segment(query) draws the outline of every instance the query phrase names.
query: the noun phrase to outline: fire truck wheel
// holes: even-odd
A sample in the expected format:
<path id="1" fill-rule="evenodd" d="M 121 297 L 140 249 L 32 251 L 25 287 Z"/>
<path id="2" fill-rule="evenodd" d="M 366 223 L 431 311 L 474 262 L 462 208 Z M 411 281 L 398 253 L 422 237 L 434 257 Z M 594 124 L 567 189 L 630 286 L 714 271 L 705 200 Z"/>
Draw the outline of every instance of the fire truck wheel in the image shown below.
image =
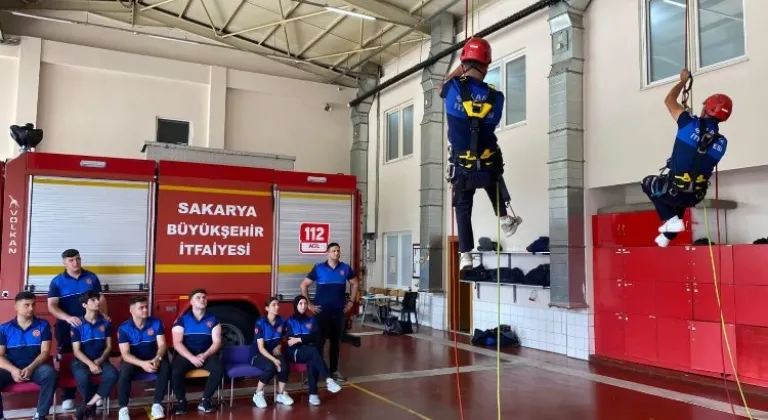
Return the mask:
<path id="1" fill-rule="evenodd" d="M 213 306 L 209 310 L 217 319 L 222 327 L 222 341 L 224 346 L 239 345 L 249 345 L 253 340 L 253 327 L 255 320 L 251 315 L 237 308 L 225 305 Z"/>

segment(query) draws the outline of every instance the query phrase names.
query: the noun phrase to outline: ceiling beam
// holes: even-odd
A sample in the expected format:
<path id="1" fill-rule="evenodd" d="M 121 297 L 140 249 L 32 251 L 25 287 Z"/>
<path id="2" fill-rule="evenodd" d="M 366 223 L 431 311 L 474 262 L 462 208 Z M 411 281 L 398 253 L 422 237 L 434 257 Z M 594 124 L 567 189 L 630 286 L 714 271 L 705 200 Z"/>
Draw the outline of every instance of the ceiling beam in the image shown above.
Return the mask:
<path id="1" fill-rule="evenodd" d="M 172 27 L 209 39 L 216 42 L 225 44 L 240 50 L 250 52 L 271 59 L 276 59 L 283 63 L 321 77 L 327 81 L 336 81 L 343 86 L 357 87 L 354 77 L 343 77 L 342 73 L 322 65 L 306 61 L 290 55 L 276 48 L 258 44 L 246 38 L 238 36 L 223 38 L 212 33 L 210 26 L 184 18 L 180 18 L 175 14 L 157 8 L 139 12 L 140 15 L 157 22 Z M 114 12 L 130 10 L 117 1 L 93 0 L 43 0 L 37 3 L 25 3 L 21 0 L 0 0 L 0 10 L 63 10 L 97 12 Z M 136 6 L 143 7 L 148 5 L 137 2 Z"/>
<path id="2" fill-rule="evenodd" d="M 356 8 L 361 12 L 366 12 L 378 16 L 398 25 L 405 26 L 410 28 L 417 27 L 415 30 L 428 35 L 428 28 L 423 25 L 417 28 L 421 23 L 419 18 L 402 9 L 380 0 L 341 0 L 345 3 Z"/>

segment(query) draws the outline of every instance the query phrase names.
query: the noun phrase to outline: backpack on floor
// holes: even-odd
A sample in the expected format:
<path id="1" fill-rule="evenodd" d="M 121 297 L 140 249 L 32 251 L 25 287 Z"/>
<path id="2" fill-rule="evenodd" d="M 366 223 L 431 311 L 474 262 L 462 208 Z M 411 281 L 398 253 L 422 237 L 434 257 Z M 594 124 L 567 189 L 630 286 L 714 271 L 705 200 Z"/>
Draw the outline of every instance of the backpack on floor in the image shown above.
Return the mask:
<path id="1" fill-rule="evenodd" d="M 412 325 L 410 321 L 402 321 L 395 317 L 388 317 L 385 321 L 384 335 L 394 335 L 413 334 Z"/>

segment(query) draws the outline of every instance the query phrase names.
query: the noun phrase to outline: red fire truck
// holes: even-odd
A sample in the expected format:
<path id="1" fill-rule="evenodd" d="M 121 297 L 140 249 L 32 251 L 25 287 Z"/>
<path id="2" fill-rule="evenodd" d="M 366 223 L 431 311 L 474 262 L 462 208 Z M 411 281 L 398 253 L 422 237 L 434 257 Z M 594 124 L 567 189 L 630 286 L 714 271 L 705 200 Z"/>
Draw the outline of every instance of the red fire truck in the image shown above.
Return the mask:
<path id="1" fill-rule="evenodd" d="M 210 310 L 222 322 L 225 344 L 251 343 L 253 326 L 268 296 L 279 295 L 284 300 L 281 312 L 289 314 L 293 297 L 299 293 L 299 285 L 314 264 L 324 259 L 325 243 L 340 242 L 343 258 L 361 272 L 361 201 L 354 176 L 324 174 L 173 161 L 110 158 L 26 152 L 4 165 L 2 241 L 0 264 L 0 321 L 14 316 L 14 297 L 20 290 L 32 291 L 38 295 L 37 315 L 53 321 L 45 302 L 50 281 L 63 270 L 60 253 L 69 247 L 80 250 L 84 268 L 97 273 L 104 287 L 110 314 L 115 325 L 129 318 L 127 301 L 136 295 L 148 295 L 153 313 L 168 326 L 188 307 L 187 295 L 193 288 L 207 289 Z"/>

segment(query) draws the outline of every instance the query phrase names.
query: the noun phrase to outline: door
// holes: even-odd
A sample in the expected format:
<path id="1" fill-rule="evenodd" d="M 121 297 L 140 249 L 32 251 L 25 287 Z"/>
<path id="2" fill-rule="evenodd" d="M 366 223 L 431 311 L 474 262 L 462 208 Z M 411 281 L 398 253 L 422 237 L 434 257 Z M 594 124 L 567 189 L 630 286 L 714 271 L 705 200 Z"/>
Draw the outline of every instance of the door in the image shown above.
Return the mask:
<path id="1" fill-rule="evenodd" d="M 733 370 L 731 366 L 728 349 L 722 337 L 722 329 L 720 323 L 703 322 L 692 321 L 691 336 L 691 368 L 697 370 L 708 371 L 706 372 L 733 374 Z M 736 351 L 737 347 L 735 329 L 735 325 L 726 325 L 725 327 L 729 346 L 734 360 L 734 364 L 737 364 L 737 357 Z"/>
<path id="2" fill-rule="evenodd" d="M 735 323 L 736 315 L 735 296 L 734 285 L 730 284 L 719 284 L 719 289 L 716 291 L 714 283 L 695 283 L 692 285 L 693 303 L 693 319 L 697 321 L 720 322 L 720 309 L 722 304 L 722 311 L 726 324 L 731 324 Z"/>
<path id="3" fill-rule="evenodd" d="M 669 318 L 685 320 L 692 320 L 692 291 L 690 283 L 685 283 L 665 281 L 658 281 L 655 288 L 656 296 L 656 315 L 661 318 Z"/>
<path id="4" fill-rule="evenodd" d="M 741 345 L 737 347 L 737 360 L 738 372 L 740 376 L 763 380 L 768 380 L 768 359 L 765 354 L 768 354 L 768 328 L 736 325 L 736 335 L 738 343 L 749 343 L 746 345 Z M 733 351 L 735 346 L 731 346 Z"/>
<path id="5" fill-rule="evenodd" d="M 624 316 L 625 324 L 625 350 L 626 356 L 633 358 L 642 359 L 651 362 L 656 362 L 658 358 L 657 353 L 657 345 L 658 337 L 656 316 L 650 315 L 636 315 L 628 314 Z"/>
<path id="6" fill-rule="evenodd" d="M 667 367 L 689 369 L 691 364 L 691 322 L 686 320 L 669 318 L 657 318 L 658 335 L 657 354 L 659 363 Z"/>

